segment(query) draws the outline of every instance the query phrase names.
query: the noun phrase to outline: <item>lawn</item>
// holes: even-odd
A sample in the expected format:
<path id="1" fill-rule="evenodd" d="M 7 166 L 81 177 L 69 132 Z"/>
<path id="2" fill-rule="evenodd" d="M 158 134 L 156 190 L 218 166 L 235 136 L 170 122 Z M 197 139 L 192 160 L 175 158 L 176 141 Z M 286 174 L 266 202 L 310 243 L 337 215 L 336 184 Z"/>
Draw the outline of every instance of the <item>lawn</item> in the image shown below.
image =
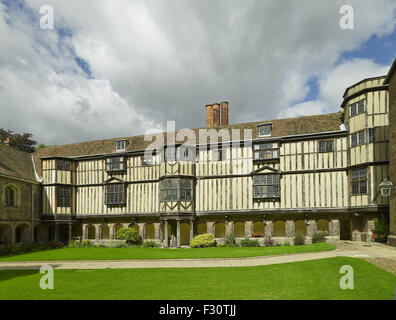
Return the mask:
<path id="1" fill-rule="evenodd" d="M 72 260 L 132 260 L 155 259 L 183 259 L 206 258 L 237 258 L 276 255 L 335 250 L 335 246 L 328 243 L 318 243 L 316 244 L 297 246 L 257 247 L 224 247 L 202 248 L 167 249 L 155 248 L 143 248 L 139 247 L 131 248 L 65 248 L 50 250 L 0 257 L 0 261 L 49 261 Z"/>
<path id="2" fill-rule="evenodd" d="M 350 299 L 393 299 L 395 291 L 396 280 L 395 276 L 361 259 L 343 257 L 256 267 L 220 268 L 152 269 L 110 269 L 88 270 L 54 270 L 54 290 L 40 290 L 39 281 L 42 275 L 37 271 L 28 270 L 0 271 L 0 299 L 126 299 L 182 300 L 201 299 L 209 300 L 260 299 L 287 299 L 310 300 L 335 299 L 339 300 Z M 341 290 L 339 283 L 342 276 L 339 272 L 342 265 L 351 265 L 354 269 L 354 290 Z"/>

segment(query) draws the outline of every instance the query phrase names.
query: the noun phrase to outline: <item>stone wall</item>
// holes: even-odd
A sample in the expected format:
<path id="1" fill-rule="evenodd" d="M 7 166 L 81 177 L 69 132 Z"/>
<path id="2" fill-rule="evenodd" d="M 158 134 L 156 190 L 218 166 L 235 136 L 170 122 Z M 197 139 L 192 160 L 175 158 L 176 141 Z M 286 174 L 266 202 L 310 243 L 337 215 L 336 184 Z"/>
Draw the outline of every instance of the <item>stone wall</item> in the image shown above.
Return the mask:
<path id="1" fill-rule="evenodd" d="M 389 170 L 390 176 L 390 181 L 396 184 L 396 143 L 392 143 L 396 141 L 396 74 L 394 74 L 390 82 L 389 87 L 389 92 L 390 98 L 389 102 L 390 106 L 390 120 L 389 118 L 390 126 L 390 139 L 389 148 L 390 166 Z M 389 243 L 396 246 L 396 191 L 395 189 L 391 192 L 390 203 L 390 229 L 391 235 Z"/>

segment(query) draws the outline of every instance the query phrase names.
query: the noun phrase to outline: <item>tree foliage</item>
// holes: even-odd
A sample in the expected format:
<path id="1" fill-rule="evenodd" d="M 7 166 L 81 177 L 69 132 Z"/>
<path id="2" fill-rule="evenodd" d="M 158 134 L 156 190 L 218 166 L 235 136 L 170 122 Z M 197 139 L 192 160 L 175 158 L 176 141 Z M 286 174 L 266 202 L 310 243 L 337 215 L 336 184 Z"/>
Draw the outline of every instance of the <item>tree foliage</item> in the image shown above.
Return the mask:
<path id="1" fill-rule="evenodd" d="M 0 140 L 4 142 L 9 138 L 10 139 L 9 144 L 11 146 L 15 148 L 29 153 L 33 153 L 35 150 L 35 146 L 37 143 L 35 140 L 31 139 L 33 135 L 29 133 L 25 133 L 19 134 L 7 129 L 0 128 Z"/>

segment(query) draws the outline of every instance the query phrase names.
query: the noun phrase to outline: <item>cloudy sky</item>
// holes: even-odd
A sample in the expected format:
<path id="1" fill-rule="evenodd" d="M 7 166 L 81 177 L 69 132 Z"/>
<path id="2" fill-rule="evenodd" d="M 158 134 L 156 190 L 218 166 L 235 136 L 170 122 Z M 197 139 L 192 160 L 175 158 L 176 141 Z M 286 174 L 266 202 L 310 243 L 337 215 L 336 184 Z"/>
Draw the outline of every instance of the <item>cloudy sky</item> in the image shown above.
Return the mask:
<path id="1" fill-rule="evenodd" d="M 205 104 L 226 100 L 230 102 L 230 119 L 232 123 L 273 119 L 339 111 L 342 95 L 346 87 L 364 78 L 385 74 L 396 55 L 396 0 L 351 0 L 345 1 L 323 0 L 133 0 L 0 0 L 0 127 L 20 132 L 31 132 L 38 141 L 50 145 L 142 134 L 148 129 L 164 129 L 167 120 L 176 120 L 177 128 L 205 126 Z M 40 7 L 47 4 L 54 8 L 54 30 L 41 30 L 40 25 Z M 354 10 L 354 30 L 340 29 L 340 6 L 350 4 Z"/>

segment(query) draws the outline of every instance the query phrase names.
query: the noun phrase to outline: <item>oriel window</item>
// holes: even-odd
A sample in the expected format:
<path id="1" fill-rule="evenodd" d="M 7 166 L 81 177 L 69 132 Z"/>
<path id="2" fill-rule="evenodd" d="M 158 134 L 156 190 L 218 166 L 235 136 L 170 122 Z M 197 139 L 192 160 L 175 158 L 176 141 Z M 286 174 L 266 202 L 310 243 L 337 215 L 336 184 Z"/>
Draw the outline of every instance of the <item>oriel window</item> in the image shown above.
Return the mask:
<path id="1" fill-rule="evenodd" d="M 125 204 L 125 187 L 123 183 L 110 183 L 112 184 L 107 184 L 105 187 L 105 200 L 106 205 L 121 205 Z"/>
<path id="2" fill-rule="evenodd" d="M 56 193 L 57 207 L 71 208 L 72 192 L 72 187 L 62 186 L 57 186 L 56 189 Z"/>

